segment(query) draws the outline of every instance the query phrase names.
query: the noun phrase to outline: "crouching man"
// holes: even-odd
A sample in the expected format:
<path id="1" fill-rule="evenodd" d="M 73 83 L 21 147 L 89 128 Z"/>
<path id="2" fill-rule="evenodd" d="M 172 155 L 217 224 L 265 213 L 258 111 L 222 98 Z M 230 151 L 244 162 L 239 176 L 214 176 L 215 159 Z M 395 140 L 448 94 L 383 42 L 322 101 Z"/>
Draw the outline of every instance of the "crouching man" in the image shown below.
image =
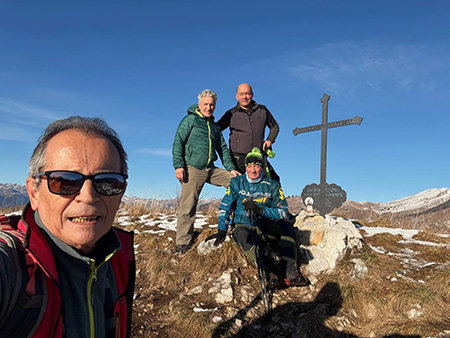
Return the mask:
<path id="1" fill-rule="evenodd" d="M 217 233 L 207 238 L 207 240 L 215 239 L 214 245 L 218 245 L 224 241 L 228 228 L 228 221 L 231 210 L 235 211 L 233 221 L 235 225 L 234 238 L 252 263 L 256 266 L 256 248 L 251 231 L 257 231 L 257 238 L 260 248 L 264 244 L 270 245 L 275 241 L 281 248 L 281 269 L 277 269 L 271 259 L 260 250 L 260 255 L 262 259 L 262 268 L 265 274 L 268 289 L 274 289 L 285 286 L 304 286 L 309 285 L 309 281 L 299 273 L 297 265 L 297 251 L 294 236 L 294 230 L 292 224 L 288 219 L 288 207 L 280 183 L 262 175 L 263 158 L 259 148 L 254 148 L 245 158 L 245 175 L 235 177 L 231 180 L 229 188 L 221 202 L 219 210 L 218 229 Z"/>
<path id="2" fill-rule="evenodd" d="M 135 278 L 135 264 L 133 242 L 133 233 L 111 227 L 127 185 L 127 155 L 118 136 L 102 119 L 73 116 L 66 119 L 55 121 L 48 126 L 33 153 L 29 163 L 29 176 L 25 182 L 30 201 L 23 211 L 19 224 L 0 225 L 0 241 L 0 336 L 6 337 L 130 337 L 132 303 Z"/>

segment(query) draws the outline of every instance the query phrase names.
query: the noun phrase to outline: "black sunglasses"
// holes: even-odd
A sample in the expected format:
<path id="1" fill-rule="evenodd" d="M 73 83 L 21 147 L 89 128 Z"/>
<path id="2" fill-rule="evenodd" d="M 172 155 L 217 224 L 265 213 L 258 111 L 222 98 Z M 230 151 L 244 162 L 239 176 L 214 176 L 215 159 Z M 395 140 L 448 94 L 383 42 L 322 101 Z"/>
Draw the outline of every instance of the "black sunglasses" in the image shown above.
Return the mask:
<path id="1" fill-rule="evenodd" d="M 52 171 L 48 171 L 38 174 L 37 177 L 40 177 L 44 176 L 48 178 L 48 188 L 51 193 L 59 195 L 71 195 L 80 191 L 86 179 L 90 179 L 93 183 L 94 189 L 100 194 L 109 196 L 118 195 L 124 192 L 125 188 L 125 182 L 128 177 L 128 175 L 117 173 L 100 173 L 93 175 L 84 175 L 78 172 L 62 170 L 56 170 Z"/>

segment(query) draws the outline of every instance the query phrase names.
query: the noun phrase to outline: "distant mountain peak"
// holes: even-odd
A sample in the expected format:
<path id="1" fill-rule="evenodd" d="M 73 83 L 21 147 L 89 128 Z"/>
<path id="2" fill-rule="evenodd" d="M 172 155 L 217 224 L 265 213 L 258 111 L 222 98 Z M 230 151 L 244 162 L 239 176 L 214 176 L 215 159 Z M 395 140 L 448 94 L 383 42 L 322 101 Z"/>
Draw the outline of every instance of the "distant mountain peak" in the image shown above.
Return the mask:
<path id="1" fill-rule="evenodd" d="M 448 232 L 450 233 L 450 188 L 434 188 L 423 191 L 417 194 L 386 203 L 365 201 L 361 202 L 347 201 L 339 208 L 334 210 L 331 214 L 347 217 L 369 222 L 374 221 L 382 217 L 386 217 L 398 220 L 400 222 L 406 222 L 411 223 L 413 228 L 419 228 L 423 227 Z M 29 199 L 24 185 L 5 183 L 0 183 L 0 207 L 6 207 L 23 205 L 27 203 Z M 125 196 L 122 203 L 131 204 L 141 204 L 150 207 L 161 208 L 177 208 L 179 204 L 179 197 L 161 200 L 152 198 L 148 199 L 144 198 Z M 298 214 L 305 207 L 300 196 L 287 196 L 290 213 Z M 216 198 L 208 198 L 199 200 L 199 210 L 218 209 L 220 200 Z"/>
<path id="2" fill-rule="evenodd" d="M 29 200 L 25 185 L 23 185 L 8 183 L 0 183 L 0 207 L 6 207 L 22 205 L 26 204 Z"/>
<path id="3" fill-rule="evenodd" d="M 432 188 L 411 196 L 406 197 L 390 202 L 384 203 L 380 203 L 380 215 L 388 212 L 394 213 L 407 212 L 414 212 L 421 211 L 425 209 L 433 208 L 446 202 L 450 200 L 450 188 L 444 188 L 438 189 L 436 188 Z"/>

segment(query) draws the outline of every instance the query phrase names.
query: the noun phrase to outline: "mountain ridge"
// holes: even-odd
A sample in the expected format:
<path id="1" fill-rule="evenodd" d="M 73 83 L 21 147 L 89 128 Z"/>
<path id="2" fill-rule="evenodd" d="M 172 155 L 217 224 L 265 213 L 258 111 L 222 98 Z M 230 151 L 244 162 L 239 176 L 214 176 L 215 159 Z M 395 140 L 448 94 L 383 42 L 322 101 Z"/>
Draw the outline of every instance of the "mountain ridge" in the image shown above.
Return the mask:
<path id="1" fill-rule="evenodd" d="M 360 222 L 370 223 L 385 218 L 402 227 L 420 229 L 450 233 L 450 189 L 445 187 L 443 188 L 433 188 L 425 190 L 419 193 L 389 202 L 373 202 L 365 201 L 357 202 L 348 200 L 339 208 L 332 211 L 329 215 L 336 216 L 340 216 L 357 220 Z M 0 183 L 0 207 L 10 207 L 23 205 L 28 202 L 28 196 L 24 185 L 5 183 Z M 179 204 L 179 196 L 169 199 L 142 198 L 133 196 L 124 196 L 123 200 L 123 204 L 140 205 L 147 207 L 176 209 Z M 291 214 L 297 214 L 306 209 L 305 205 L 303 204 L 301 196 L 286 196 Z M 202 211 L 219 207 L 220 202 L 220 198 L 209 198 L 199 200 L 198 210 Z"/>
<path id="2" fill-rule="evenodd" d="M 27 203 L 29 199 L 24 185 L 15 184 L 9 183 L 0 183 L 0 207 L 6 207 L 23 205 Z"/>

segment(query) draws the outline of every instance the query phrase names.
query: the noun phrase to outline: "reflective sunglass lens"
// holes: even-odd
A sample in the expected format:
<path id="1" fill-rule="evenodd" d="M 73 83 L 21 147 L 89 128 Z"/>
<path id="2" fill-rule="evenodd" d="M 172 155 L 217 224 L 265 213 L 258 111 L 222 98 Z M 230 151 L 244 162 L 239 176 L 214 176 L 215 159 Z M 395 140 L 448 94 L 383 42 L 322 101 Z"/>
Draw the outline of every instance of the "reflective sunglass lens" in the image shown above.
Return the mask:
<path id="1" fill-rule="evenodd" d="M 86 179 L 92 180 L 96 192 L 100 194 L 109 196 L 118 195 L 124 192 L 125 188 L 125 181 L 127 176 L 125 175 L 114 173 L 102 173 L 94 175 L 84 175 L 78 172 L 66 171 L 48 171 L 37 176 L 46 176 L 48 180 L 48 188 L 52 193 L 60 195 L 70 195 L 78 193 L 81 189 Z"/>
<path id="2" fill-rule="evenodd" d="M 125 182 L 124 177 L 118 174 L 110 174 L 106 173 L 104 174 L 99 174 L 95 175 L 94 180 L 95 189 L 101 194 L 106 195 L 116 195 L 121 194 L 124 190 L 125 186 Z"/>
<path id="3" fill-rule="evenodd" d="M 56 194 L 65 195 L 69 195 L 74 194 L 80 190 L 83 184 L 84 179 L 81 174 L 73 172 L 52 172 L 48 178 L 48 185 L 50 191 Z"/>

